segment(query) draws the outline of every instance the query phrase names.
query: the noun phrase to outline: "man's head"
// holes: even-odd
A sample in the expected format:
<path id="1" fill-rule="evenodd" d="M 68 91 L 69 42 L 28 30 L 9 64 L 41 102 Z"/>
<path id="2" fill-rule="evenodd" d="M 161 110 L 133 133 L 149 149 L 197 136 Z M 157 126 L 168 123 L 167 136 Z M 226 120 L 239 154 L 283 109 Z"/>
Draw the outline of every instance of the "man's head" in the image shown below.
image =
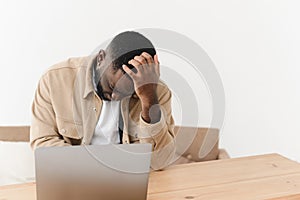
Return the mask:
<path id="1" fill-rule="evenodd" d="M 134 67 L 127 63 L 136 56 L 140 55 L 144 52 L 149 53 L 152 57 L 157 53 L 152 43 L 146 37 L 139 33 L 131 31 L 127 31 L 121 33 L 114 37 L 105 50 L 100 50 L 97 57 L 96 78 L 96 82 L 98 86 L 99 95 L 105 100 L 119 100 L 134 93 L 134 87 L 133 82 L 130 77 L 126 74 L 122 68 L 123 63 L 124 64 L 131 68 L 134 72 Z"/>

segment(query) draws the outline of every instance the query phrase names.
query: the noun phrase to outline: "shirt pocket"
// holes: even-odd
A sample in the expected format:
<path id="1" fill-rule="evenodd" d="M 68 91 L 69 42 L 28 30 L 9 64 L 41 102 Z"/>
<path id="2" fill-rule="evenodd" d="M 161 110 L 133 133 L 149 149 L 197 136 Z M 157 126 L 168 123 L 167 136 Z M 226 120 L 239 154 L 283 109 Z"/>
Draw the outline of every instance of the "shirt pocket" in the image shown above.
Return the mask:
<path id="1" fill-rule="evenodd" d="M 65 137 L 76 139 L 82 139 L 83 131 L 83 126 L 81 122 L 75 122 L 71 120 L 67 120 L 58 118 L 57 121 L 57 125 L 59 134 Z"/>

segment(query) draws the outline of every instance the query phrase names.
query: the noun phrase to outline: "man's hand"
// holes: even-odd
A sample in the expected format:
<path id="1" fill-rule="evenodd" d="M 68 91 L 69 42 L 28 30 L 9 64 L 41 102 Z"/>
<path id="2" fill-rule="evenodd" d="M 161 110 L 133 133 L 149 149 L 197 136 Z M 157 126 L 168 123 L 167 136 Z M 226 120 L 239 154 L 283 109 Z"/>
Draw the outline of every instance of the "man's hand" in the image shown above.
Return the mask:
<path id="1" fill-rule="evenodd" d="M 151 55 L 145 52 L 143 52 L 140 56 L 136 56 L 131 60 L 127 63 L 134 66 L 136 73 L 130 69 L 125 65 L 122 66 L 124 70 L 132 79 L 134 83 L 135 92 L 140 99 L 142 104 L 142 117 L 146 122 L 151 123 L 157 123 L 160 119 L 160 109 L 158 105 L 158 100 L 156 91 L 159 78 L 160 74 L 160 68 L 158 58 L 156 54 L 153 59 Z"/>

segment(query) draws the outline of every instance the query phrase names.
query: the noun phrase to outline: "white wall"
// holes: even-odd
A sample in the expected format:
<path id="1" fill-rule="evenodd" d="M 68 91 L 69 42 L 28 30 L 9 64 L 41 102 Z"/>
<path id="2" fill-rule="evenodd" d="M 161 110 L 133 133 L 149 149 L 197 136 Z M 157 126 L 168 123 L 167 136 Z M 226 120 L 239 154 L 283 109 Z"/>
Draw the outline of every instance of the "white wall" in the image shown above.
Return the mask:
<path id="1" fill-rule="evenodd" d="M 0 125 L 30 124 L 30 107 L 37 82 L 42 73 L 51 65 L 72 56 L 88 55 L 98 45 L 120 31 L 148 27 L 169 29 L 182 33 L 195 41 L 204 48 L 215 64 L 222 78 L 225 89 L 226 99 L 226 118 L 221 134 L 221 146 L 227 149 L 232 157 L 265 153 L 270 152 L 277 152 L 290 158 L 300 161 L 300 145 L 298 145 L 300 130 L 297 122 L 300 118 L 299 59 L 300 32 L 299 23 L 299 1 L 277 0 L 214 0 L 190 1 L 176 0 L 162 1 L 156 0 L 143 2 L 138 0 L 116 1 L 51 0 L 45 1 L 32 0 L 24 1 L 9 0 L 1 2 L 0 11 L 0 52 L 1 58 L 0 89 L 1 93 L 0 106 Z M 203 125 L 209 124 L 211 115 L 208 100 L 208 91 L 199 94 L 198 98 L 204 99 L 202 106 L 203 110 L 199 115 Z M 165 63 L 172 62 L 168 56 L 162 53 L 161 58 Z M 174 114 L 177 120 L 181 117 L 176 107 Z"/>

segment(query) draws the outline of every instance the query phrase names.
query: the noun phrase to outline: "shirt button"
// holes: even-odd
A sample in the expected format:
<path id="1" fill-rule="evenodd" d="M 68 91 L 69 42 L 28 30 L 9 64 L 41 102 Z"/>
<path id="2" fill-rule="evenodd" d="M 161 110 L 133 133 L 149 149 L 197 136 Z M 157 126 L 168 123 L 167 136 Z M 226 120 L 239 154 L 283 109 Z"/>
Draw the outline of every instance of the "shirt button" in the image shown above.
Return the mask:
<path id="1" fill-rule="evenodd" d="M 93 107 L 94 112 L 97 112 L 97 108 L 95 107 Z"/>
<path id="2" fill-rule="evenodd" d="M 66 131 L 65 129 L 61 129 L 61 133 L 63 134 L 67 132 Z"/>

